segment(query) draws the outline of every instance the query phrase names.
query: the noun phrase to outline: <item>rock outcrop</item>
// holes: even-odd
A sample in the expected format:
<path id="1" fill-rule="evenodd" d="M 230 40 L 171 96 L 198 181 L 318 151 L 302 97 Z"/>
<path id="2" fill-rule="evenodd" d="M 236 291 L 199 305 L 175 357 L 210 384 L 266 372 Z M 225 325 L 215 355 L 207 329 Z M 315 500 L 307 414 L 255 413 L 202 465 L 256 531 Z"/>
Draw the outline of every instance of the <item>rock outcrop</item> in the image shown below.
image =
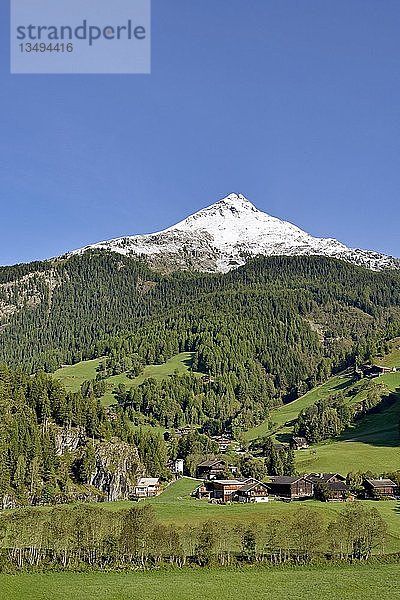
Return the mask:
<path id="1" fill-rule="evenodd" d="M 95 445 L 96 465 L 89 483 L 104 494 L 107 501 L 112 501 L 126 499 L 131 497 L 138 479 L 143 475 L 143 468 L 140 461 L 137 449 L 129 444 L 118 440 L 112 440 L 109 442 L 100 442 Z"/>
<path id="2" fill-rule="evenodd" d="M 83 427 L 71 428 L 73 427 L 67 427 L 63 428 L 57 428 L 55 436 L 56 452 L 57 456 L 60 456 L 67 451 L 72 452 L 76 451 L 79 448 L 86 444 L 86 435 L 85 431 Z"/>

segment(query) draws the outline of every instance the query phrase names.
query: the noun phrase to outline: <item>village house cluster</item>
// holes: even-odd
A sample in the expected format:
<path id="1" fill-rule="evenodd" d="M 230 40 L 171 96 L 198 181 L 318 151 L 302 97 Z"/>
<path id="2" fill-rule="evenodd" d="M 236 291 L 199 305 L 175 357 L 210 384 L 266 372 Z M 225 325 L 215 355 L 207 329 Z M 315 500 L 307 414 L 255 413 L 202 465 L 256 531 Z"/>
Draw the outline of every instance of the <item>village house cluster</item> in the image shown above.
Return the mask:
<path id="1" fill-rule="evenodd" d="M 234 501 L 250 503 L 267 502 L 271 499 L 289 501 L 295 500 L 320 499 L 339 502 L 352 501 L 355 497 L 343 476 L 337 473 L 314 473 L 298 476 L 270 476 L 268 482 L 262 482 L 252 478 L 223 479 L 219 478 L 225 467 L 225 463 L 221 460 L 207 460 L 198 465 L 197 475 L 199 479 L 203 479 L 203 483 L 198 486 L 194 493 L 195 497 L 200 499 L 222 503 Z M 391 479 L 366 479 L 363 483 L 364 497 L 370 499 L 389 498 L 395 498 L 398 491 L 396 484 Z"/>

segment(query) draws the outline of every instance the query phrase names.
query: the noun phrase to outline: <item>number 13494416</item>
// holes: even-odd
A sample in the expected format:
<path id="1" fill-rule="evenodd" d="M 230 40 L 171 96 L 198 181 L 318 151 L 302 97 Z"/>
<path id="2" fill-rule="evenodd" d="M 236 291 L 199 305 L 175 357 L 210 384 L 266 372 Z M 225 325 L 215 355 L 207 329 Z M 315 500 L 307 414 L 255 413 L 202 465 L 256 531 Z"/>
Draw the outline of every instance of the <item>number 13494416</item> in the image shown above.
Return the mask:
<path id="1" fill-rule="evenodd" d="M 54 44 L 38 43 L 33 44 L 28 42 L 19 44 L 20 50 L 22 52 L 28 53 L 33 52 L 42 52 L 40 53 L 48 52 L 53 53 L 51 52 L 62 53 L 66 52 L 70 53 L 73 52 L 74 48 L 72 43 L 58 43 Z"/>

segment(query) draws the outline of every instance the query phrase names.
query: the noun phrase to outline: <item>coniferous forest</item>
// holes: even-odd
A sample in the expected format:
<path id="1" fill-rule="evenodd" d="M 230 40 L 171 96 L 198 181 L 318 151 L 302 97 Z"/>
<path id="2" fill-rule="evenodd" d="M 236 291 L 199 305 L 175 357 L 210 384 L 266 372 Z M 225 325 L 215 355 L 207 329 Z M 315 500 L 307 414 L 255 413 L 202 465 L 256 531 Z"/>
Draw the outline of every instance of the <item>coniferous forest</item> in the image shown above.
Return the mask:
<path id="1" fill-rule="evenodd" d="M 151 393 L 151 382 L 132 397 L 120 395 L 120 403 L 134 411 L 144 411 L 166 427 L 189 422 L 203 425 L 211 419 L 221 420 L 219 428 L 229 426 L 248 427 L 266 417 L 271 405 L 294 399 L 325 379 L 332 373 L 361 361 L 366 361 L 385 348 L 385 342 L 400 332 L 400 274 L 396 272 L 374 272 L 333 259 L 318 257 L 273 257 L 252 259 L 245 266 L 223 275 L 186 272 L 162 274 L 152 272 L 141 262 L 107 252 L 90 252 L 82 255 L 0 269 L 0 361 L 31 373 L 43 369 L 50 373 L 63 365 L 106 355 L 117 370 L 131 370 L 134 377 L 147 364 L 160 364 L 181 351 L 193 352 L 192 370 L 213 376 L 204 398 L 199 401 L 198 382 L 190 378 L 168 383 Z M 161 406 L 147 400 L 156 397 L 165 399 Z M 194 404 L 185 404 L 182 397 L 197 398 Z"/>
<path id="2" fill-rule="evenodd" d="M 0 367 L 0 484 L 0 508 L 17 505 L 59 503 L 79 498 L 79 490 L 84 497 L 97 490 L 83 487 L 90 483 L 90 475 L 96 465 L 95 449 L 100 440 L 106 442 L 114 438 L 126 443 L 133 443 L 133 435 L 126 420 L 121 416 L 116 415 L 110 421 L 105 410 L 93 395 L 78 393 L 66 393 L 61 384 L 42 372 L 30 377 L 21 371 Z M 63 444 L 62 433 L 65 429 L 76 432 L 79 436 L 75 447 L 71 447 L 71 441 Z"/>
<path id="3" fill-rule="evenodd" d="M 229 430 L 238 440 L 240 432 L 269 418 L 270 409 L 300 396 L 339 371 L 368 360 L 387 349 L 387 341 L 400 334 L 400 274 L 396 272 L 373 272 L 332 259 L 316 257 L 277 257 L 253 259 L 240 268 L 223 275 L 190 272 L 154 273 L 143 262 L 105 252 L 90 252 L 82 255 L 0 269 L 0 420 L 0 496 L 4 507 L 62 503 L 78 499 L 107 500 L 107 486 L 92 473 L 104 470 L 102 448 L 119 443 L 114 453 L 126 452 L 135 473 L 168 478 L 167 461 L 183 457 L 187 474 L 195 475 L 198 461 L 218 454 L 218 448 L 210 436 Z M 267 522 L 260 528 L 230 528 L 228 548 L 224 527 L 210 522 L 190 531 L 158 524 L 147 508 L 121 512 L 112 517 L 100 510 L 78 506 L 75 510 L 56 509 L 29 517 L 23 512 L 11 514 L 2 520 L 3 561 L 7 568 L 47 565 L 71 569 L 84 565 L 105 567 L 154 566 L 166 562 L 179 566 L 193 562 L 200 565 L 240 562 L 308 562 L 314 558 L 368 558 L 374 548 L 384 547 L 385 526 L 373 511 L 347 511 L 329 525 L 330 549 L 323 545 L 325 524 L 320 523 L 316 540 L 316 516 L 300 510 L 290 523 Z M 385 398 L 385 389 L 375 397 L 373 390 L 351 415 L 339 395 L 317 403 L 300 414 L 294 431 L 316 442 L 338 434 L 355 419 L 380 407 Z M 130 390 L 121 385 L 115 392 L 116 406 L 107 410 L 100 403 L 106 377 L 124 372 L 134 379 L 148 364 L 161 364 L 182 351 L 192 353 L 190 371 L 160 380 L 147 379 Z M 236 466 L 238 475 L 263 479 L 268 474 L 293 475 L 295 468 L 292 450 L 278 454 L 269 437 L 254 441 L 253 451 L 269 458 L 239 457 Z M 96 379 L 85 382 L 77 393 L 67 392 L 50 374 L 63 365 L 101 357 Z M 141 430 L 142 421 L 170 429 L 188 425 L 202 429 L 180 438 L 171 437 L 168 445 L 158 431 Z M 62 439 L 63 431 L 79 432 L 79 443 Z M 313 523 L 313 539 L 303 540 L 308 521 Z M 357 518 L 365 520 L 363 533 L 354 526 Z"/>
<path id="4" fill-rule="evenodd" d="M 62 495 L 72 485 L 88 484 L 88 466 L 94 459 L 90 441 L 116 438 L 136 445 L 147 472 L 162 476 L 168 458 L 163 440 L 132 432 L 128 422 L 140 424 L 144 415 L 148 422 L 171 429 L 185 425 L 200 426 L 209 436 L 229 430 L 235 434 L 268 418 L 270 408 L 298 397 L 339 370 L 366 360 L 386 349 L 386 341 L 400 333 L 400 274 L 396 272 L 374 272 L 332 259 L 317 257 L 276 257 L 251 259 L 245 266 L 223 275 L 190 272 L 154 273 L 142 262 L 107 252 L 89 252 L 82 255 L 0 269 L 0 361 L 11 366 L 0 369 L 0 409 L 3 424 L 0 439 L 1 464 L 0 487 L 3 496 L 9 492 L 21 502 L 43 502 Z M 159 364 L 184 350 L 193 353 L 192 371 L 207 375 L 207 384 L 194 373 L 175 375 L 162 381 L 149 379 L 133 389 L 119 388 L 115 396 L 119 406 L 111 418 L 97 400 L 103 390 L 102 380 L 107 374 L 128 371 L 134 377 L 148 364 Z M 339 398 L 311 408 L 298 419 L 297 431 L 319 441 L 339 432 L 351 421 Z M 79 393 L 70 394 L 44 373 L 56 370 L 61 365 L 104 356 L 96 381 L 86 383 Z M 85 451 L 66 464 L 57 454 L 53 426 L 82 428 L 86 441 Z M 187 469 L 194 472 L 193 457 L 215 452 L 207 437 L 198 436 L 190 448 L 172 447 L 170 459 L 179 453 L 187 459 Z"/>

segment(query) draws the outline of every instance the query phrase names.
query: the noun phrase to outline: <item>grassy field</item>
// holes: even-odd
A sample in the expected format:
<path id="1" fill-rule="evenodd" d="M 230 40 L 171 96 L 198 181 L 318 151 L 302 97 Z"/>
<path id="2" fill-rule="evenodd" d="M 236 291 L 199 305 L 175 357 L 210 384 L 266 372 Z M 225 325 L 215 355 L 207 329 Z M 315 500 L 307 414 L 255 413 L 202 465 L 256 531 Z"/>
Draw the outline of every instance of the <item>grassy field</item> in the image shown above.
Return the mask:
<path id="1" fill-rule="evenodd" d="M 190 495 L 200 482 L 186 477 L 172 484 L 157 498 L 141 501 L 150 503 L 154 507 L 157 519 L 166 524 L 184 525 L 188 524 L 195 525 L 211 519 L 227 523 L 259 523 L 272 517 L 281 518 L 289 516 L 301 506 L 305 505 L 320 512 L 327 523 L 334 518 L 337 511 L 343 510 L 343 503 L 326 503 L 310 500 L 305 503 L 296 502 L 290 503 L 272 501 L 267 504 L 243 504 L 235 503 L 224 505 L 212 504 L 205 501 L 194 499 Z M 385 501 L 379 502 L 361 501 L 370 507 L 374 506 L 388 524 L 389 537 L 386 552 L 400 552 L 400 503 L 395 501 Z M 114 511 L 132 507 L 132 502 L 127 501 L 101 504 L 105 509 Z"/>
<path id="2" fill-rule="evenodd" d="M 79 391 L 80 387 L 84 381 L 95 379 L 97 372 L 97 368 L 102 360 L 103 359 L 97 359 L 84 361 L 58 369 L 54 374 L 54 378 L 61 381 L 68 391 L 75 392 Z"/>
<path id="3" fill-rule="evenodd" d="M 338 567 L 313 567 L 275 569 L 261 568 L 230 569 L 226 568 L 197 570 L 186 569 L 178 571 L 140 572 L 129 574 L 107 573 L 58 573 L 40 574 L 0 575 L 0 600 L 190 600 L 194 598 L 228 600 L 235 598 L 258 600 L 324 600 L 328 598 L 335 600 L 350 600 L 371 599 L 379 596 L 380 600 L 393 600 L 398 597 L 398 565 L 357 565 Z"/>
<path id="4" fill-rule="evenodd" d="M 134 379 L 129 379 L 125 373 L 110 377 L 106 380 L 107 390 L 102 399 L 102 403 L 106 406 L 114 403 L 113 391 L 119 384 L 123 384 L 128 388 L 140 385 L 146 379 L 151 377 L 159 380 L 164 379 L 175 372 L 184 373 L 189 371 L 192 362 L 193 354 L 189 352 L 184 352 L 173 357 L 165 363 L 161 365 L 147 365 L 142 374 Z M 54 377 L 62 382 L 68 391 L 77 392 L 84 381 L 95 379 L 98 366 L 103 359 L 96 359 L 94 360 L 84 361 L 79 363 L 61 368 L 54 373 Z"/>
<path id="5" fill-rule="evenodd" d="M 235 503 L 224 505 L 212 504 L 206 501 L 194 499 L 190 494 L 200 482 L 186 477 L 171 484 L 159 497 L 140 501 L 140 505 L 147 502 L 154 507 L 157 519 L 162 523 L 182 526 L 187 525 L 198 525 L 208 520 L 217 520 L 228 524 L 241 523 L 260 523 L 272 517 L 277 518 L 283 518 L 288 517 L 300 507 L 306 506 L 320 512 L 327 524 L 335 518 L 336 513 L 344 508 L 343 503 L 323 503 L 312 500 L 288 503 L 276 501 L 272 501 L 267 504 L 243 504 Z M 386 546 L 386 552 L 400 552 L 400 503 L 395 501 L 358 501 L 368 506 L 376 508 L 387 523 L 389 535 Z M 129 508 L 137 504 L 130 501 L 120 501 L 109 503 L 103 503 L 99 506 L 107 510 L 116 511 Z M 51 507 L 32 507 L 31 511 L 49 511 Z"/>
<path id="6" fill-rule="evenodd" d="M 381 473 L 400 469 L 400 451 L 399 432 L 400 410 L 400 373 L 389 373 L 373 380 L 375 384 L 384 383 L 390 391 L 397 393 L 397 401 L 381 413 L 370 415 L 354 426 L 350 428 L 337 440 L 313 446 L 309 449 L 296 452 L 296 467 L 299 473 L 313 471 L 317 472 L 332 471 L 346 474 L 351 471 L 369 471 Z M 293 426 L 284 424 L 296 419 L 300 411 L 319 400 L 341 390 L 345 392 L 350 387 L 359 388 L 359 392 L 348 400 L 349 405 L 362 401 L 367 392 L 364 386 L 367 379 L 354 384 L 351 377 L 346 375 L 340 375 L 331 378 L 325 383 L 307 393 L 295 401 L 273 410 L 271 414 L 273 425 L 272 431 L 268 427 L 268 421 L 246 432 L 245 436 L 248 441 L 261 436 L 271 434 L 276 441 L 288 443 L 293 433 Z M 400 339 L 392 341 L 392 350 L 385 358 L 377 359 L 377 363 L 389 366 L 400 365 Z"/>
<path id="7" fill-rule="evenodd" d="M 391 350 L 386 356 L 377 358 L 376 361 L 379 365 L 390 367 L 400 367 L 400 338 L 397 338 L 391 341 Z"/>
<path id="8" fill-rule="evenodd" d="M 365 418 L 358 424 L 348 429 L 339 439 L 332 442 L 316 445 L 307 450 L 297 451 L 296 456 L 296 466 L 299 472 L 312 471 L 320 472 L 325 471 L 336 471 L 345 474 L 351 471 L 369 471 L 381 473 L 400 469 L 400 450 L 399 433 L 400 411 L 400 393 L 397 393 L 397 402 L 382 412 L 371 415 Z M 384 383 L 393 391 L 400 389 L 400 373 L 383 375 L 374 381 Z"/>
<path id="9" fill-rule="evenodd" d="M 280 407 L 272 411 L 271 416 L 274 431 L 279 430 L 279 434 L 283 435 L 291 433 L 291 428 L 284 427 L 285 423 L 296 418 L 300 412 L 320 399 L 336 393 L 341 390 L 344 390 L 351 385 L 351 377 L 342 375 L 330 378 L 327 382 L 311 390 L 296 400 Z M 270 434 L 268 427 L 268 422 L 264 422 L 258 426 L 247 431 L 245 434 L 246 440 L 250 440 Z"/>

